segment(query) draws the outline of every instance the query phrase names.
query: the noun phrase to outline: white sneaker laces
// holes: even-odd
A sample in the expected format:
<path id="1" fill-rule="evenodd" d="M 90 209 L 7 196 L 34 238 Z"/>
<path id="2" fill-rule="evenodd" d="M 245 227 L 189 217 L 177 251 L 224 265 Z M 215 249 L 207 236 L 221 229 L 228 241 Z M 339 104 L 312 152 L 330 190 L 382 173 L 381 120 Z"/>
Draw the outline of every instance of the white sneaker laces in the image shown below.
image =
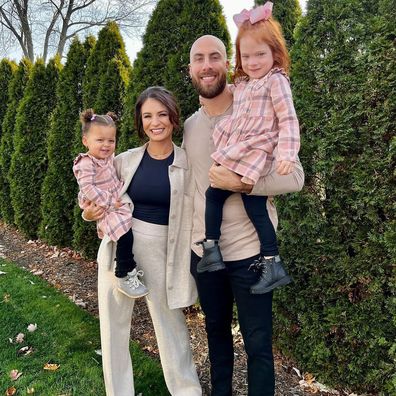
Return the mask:
<path id="1" fill-rule="evenodd" d="M 141 282 L 137 276 L 142 277 L 144 274 L 145 273 L 141 270 L 137 271 L 136 271 L 135 275 L 128 275 L 127 279 L 126 281 L 131 288 L 136 289 L 140 286 Z"/>

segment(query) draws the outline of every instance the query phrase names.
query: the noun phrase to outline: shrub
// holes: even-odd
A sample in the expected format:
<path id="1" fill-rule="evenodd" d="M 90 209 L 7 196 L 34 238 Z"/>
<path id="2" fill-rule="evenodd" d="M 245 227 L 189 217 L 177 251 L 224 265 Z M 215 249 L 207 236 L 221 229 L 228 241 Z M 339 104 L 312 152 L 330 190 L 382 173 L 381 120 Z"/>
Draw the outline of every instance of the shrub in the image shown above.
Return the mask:
<path id="1" fill-rule="evenodd" d="M 11 160 L 10 175 L 11 198 L 15 216 L 15 223 L 22 233 L 31 238 L 37 238 L 38 230 L 41 219 L 40 205 L 41 201 L 41 185 L 47 169 L 47 151 L 46 147 L 50 116 L 55 104 L 55 90 L 60 68 L 59 58 L 55 58 L 49 62 L 46 68 L 42 60 L 38 60 L 34 66 L 23 97 L 18 108 L 16 120 L 14 140 L 14 150 Z"/>

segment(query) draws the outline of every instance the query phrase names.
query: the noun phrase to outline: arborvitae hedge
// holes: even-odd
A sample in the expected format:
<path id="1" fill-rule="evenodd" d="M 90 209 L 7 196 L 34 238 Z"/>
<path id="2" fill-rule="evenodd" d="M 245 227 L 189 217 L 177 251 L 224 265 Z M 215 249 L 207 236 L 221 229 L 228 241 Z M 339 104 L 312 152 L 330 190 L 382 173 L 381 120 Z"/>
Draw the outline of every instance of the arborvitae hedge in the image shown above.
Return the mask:
<path id="1" fill-rule="evenodd" d="M 133 110 L 138 95 L 146 88 L 153 85 L 162 85 L 171 90 L 176 96 L 179 102 L 183 120 L 198 109 L 198 97 L 195 90 L 192 86 L 188 73 L 189 53 L 192 43 L 199 37 L 205 34 L 212 34 L 220 38 L 225 44 L 230 54 L 230 38 L 220 4 L 218 0 L 206 0 L 193 2 L 186 0 L 160 0 L 157 5 L 147 26 L 143 41 L 143 48 L 138 54 L 134 64 L 131 80 L 127 95 L 122 127 L 122 140 L 118 148 L 122 151 L 140 144 L 137 138 L 133 134 Z"/>
<path id="2" fill-rule="evenodd" d="M 42 188 L 42 221 L 40 227 L 40 237 L 51 245 L 64 246 L 71 246 L 73 237 L 72 229 L 74 220 L 73 214 L 77 193 L 77 185 L 72 171 L 73 151 L 76 125 L 79 119 L 79 114 L 82 108 L 82 81 L 88 52 L 76 37 L 70 47 L 65 66 L 61 71 L 56 93 L 57 97 L 57 103 L 51 119 L 51 125 L 49 133 L 47 146 L 48 154 L 48 167 Z"/>
<path id="3" fill-rule="evenodd" d="M 3 59 L 0 63 L 0 140 L 3 134 L 2 129 L 2 124 L 6 114 L 8 105 L 9 105 L 9 100 L 8 95 L 10 82 L 13 78 L 15 71 L 16 67 L 15 63 L 10 61 L 7 59 Z M 1 165 L 0 166 L 0 189 L 4 184 L 4 180 L 6 177 L 6 175 L 3 175 Z M 1 209 L 0 212 L 0 219 L 1 217 Z"/>
<path id="4" fill-rule="evenodd" d="M 114 22 L 109 22 L 99 33 L 98 40 L 91 54 L 88 59 L 86 70 L 83 82 L 83 103 L 85 107 L 92 107 L 96 110 L 101 79 L 106 74 L 108 67 L 108 62 L 114 58 L 120 60 L 124 67 L 129 68 L 130 64 L 128 57 L 125 50 L 125 46 L 117 24 Z"/>
<path id="5" fill-rule="evenodd" d="M 50 115 L 55 105 L 56 99 L 55 90 L 60 68 L 59 58 L 50 61 L 46 68 L 42 60 L 38 60 L 34 66 L 22 100 L 19 106 L 16 121 L 14 141 L 14 151 L 12 155 L 10 171 L 10 182 L 12 203 L 15 214 L 15 223 L 22 232 L 29 238 L 37 238 L 38 230 L 41 219 L 40 205 L 41 201 L 41 187 L 47 168 L 47 135 L 49 128 Z"/>
<path id="6" fill-rule="evenodd" d="M 293 68 L 292 79 L 296 108 L 301 122 L 302 142 L 301 158 L 306 172 L 306 186 L 303 192 L 282 199 L 280 214 L 281 227 L 280 236 L 282 254 L 294 279 L 293 285 L 276 293 L 275 315 L 276 321 L 274 333 L 278 346 L 299 361 L 303 369 L 315 373 L 322 382 L 363 391 L 382 391 L 387 395 L 396 394 L 395 367 L 395 260 L 396 256 L 395 219 L 395 66 L 395 11 L 390 0 L 380 2 L 381 7 L 369 1 L 341 0 L 311 0 L 308 4 L 307 14 L 298 30 L 293 52 Z"/>
<path id="7" fill-rule="evenodd" d="M 301 15 L 301 9 L 300 5 L 299 0 L 277 0 L 273 2 L 273 15 L 276 20 L 281 24 L 283 33 L 288 47 L 290 49 L 294 43 L 294 30 Z M 265 4 L 267 0 L 255 0 L 255 5 L 260 5 Z"/>
<path id="8" fill-rule="evenodd" d="M 28 80 L 31 67 L 31 62 L 26 58 L 21 60 L 12 80 L 11 80 L 8 92 L 8 107 L 2 123 L 2 131 L 0 143 L 0 174 L 3 176 L 0 176 L 0 206 L 1 216 L 6 223 L 10 224 L 14 224 L 14 213 L 11 201 L 9 181 L 9 172 L 11 161 L 11 156 L 14 149 L 13 140 L 16 116 L 19 103 L 22 98 Z"/>
<path id="9" fill-rule="evenodd" d="M 83 79 L 83 108 L 93 107 L 98 114 L 110 111 L 115 111 L 121 118 L 121 110 L 122 110 L 128 76 L 130 72 L 130 63 L 125 50 L 125 46 L 117 25 L 114 23 L 109 23 L 99 33 L 98 40 L 87 61 L 87 65 L 86 72 Z M 73 247 L 86 257 L 92 258 L 96 257 L 99 241 L 96 230 L 96 222 L 84 222 L 81 217 L 81 209 L 76 205 L 74 209 L 73 240 Z M 80 152 L 85 152 L 86 148 L 81 144 L 81 127 L 79 124 L 75 131 L 74 147 L 73 154 L 76 155 Z"/>

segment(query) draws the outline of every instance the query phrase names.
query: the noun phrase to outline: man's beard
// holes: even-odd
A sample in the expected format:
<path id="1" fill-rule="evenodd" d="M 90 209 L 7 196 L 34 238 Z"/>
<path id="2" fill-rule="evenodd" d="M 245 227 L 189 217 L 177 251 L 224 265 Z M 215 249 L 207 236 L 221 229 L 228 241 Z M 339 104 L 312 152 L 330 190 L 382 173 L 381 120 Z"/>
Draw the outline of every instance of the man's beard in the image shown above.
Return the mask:
<path id="1" fill-rule="evenodd" d="M 201 97 L 208 99 L 211 99 L 221 94 L 224 90 L 226 86 L 227 81 L 226 80 L 226 73 L 219 75 L 219 78 L 217 82 L 214 86 L 210 87 L 206 87 L 202 86 L 200 79 L 198 79 L 194 77 L 192 77 L 192 81 L 193 85 Z"/>

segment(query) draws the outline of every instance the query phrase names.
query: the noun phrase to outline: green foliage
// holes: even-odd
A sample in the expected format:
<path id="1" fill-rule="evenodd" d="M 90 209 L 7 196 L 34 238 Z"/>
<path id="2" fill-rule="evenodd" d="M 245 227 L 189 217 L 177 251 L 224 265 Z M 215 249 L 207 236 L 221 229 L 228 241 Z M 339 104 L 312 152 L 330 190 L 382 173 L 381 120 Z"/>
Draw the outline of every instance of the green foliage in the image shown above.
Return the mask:
<path id="1" fill-rule="evenodd" d="M 48 168 L 42 186 L 42 202 L 41 206 L 42 218 L 40 229 L 40 237 L 51 245 L 64 246 L 71 246 L 73 236 L 72 231 L 74 218 L 72 213 L 76 202 L 77 190 L 77 185 L 72 170 L 74 136 L 75 126 L 79 119 L 79 114 L 82 108 L 82 91 L 81 86 L 88 52 L 76 37 L 70 47 L 65 66 L 61 71 L 56 93 L 57 103 L 51 119 L 51 125 L 47 141 L 48 161 Z"/>
<path id="2" fill-rule="evenodd" d="M 274 1 L 273 11 L 273 15 L 276 20 L 281 24 L 283 33 L 288 47 L 289 49 L 293 46 L 294 42 L 294 30 L 300 18 L 302 13 L 299 1 L 297 0 L 283 0 L 279 1 Z M 255 5 L 260 5 L 265 4 L 267 0 L 255 0 Z"/>
<path id="3" fill-rule="evenodd" d="M 91 52 L 87 61 L 87 67 L 83 79 L 83 109 L 93 107 L 98 114 L 114 111 L 121 119 L 126 88 L 130 71 L 130 63 L 125 50 L 125 46 L 116 23 L 112 22 L 106 25 L 99 33 L 98 40 Z M 96 257 L 99 241 L 97 235 L 95 222 L 85 222 L 81 217 L 81 209 L 76 205 L 74 209 L 73 240 L 73 247 L 86 257 L 92 258 Z M 73 157 L 75 157 L 79 152 L 85 152 L 86 148 L 81 144 L 81 127 L 78 122 L 75 128 Z"/>
<path id="4" fill-rule="evenodd" d="M 361 391 L 384 392 L 389 395 L 396 393 L 395 368 L 395 288 L 396 280 L 394 266 L 396 255 L 395 220 L 395 143 L 394 130 L 396 109 L 395 88 L 396 53 L 394 44 L 395 30 L 394 22 L 395 10 L 390 0 L 379 1 L 380 7 L 367 1 L 348 0 L 326 1 L 312 0 L 297 32 L 293 53 L 292 79 L 296 106 L 301 123 L 302 141 L 301 159 L 306 171 L 306 186 L 303 192 L 281 199 L 280 204 L 281 233 L 281 250 L 295 281 L 293 286 L 277 293 L 275 334 L 278 346 L 298 360 L 304 369 L 315 373 L 323 381 L 331 385 L 346 386 Z"/>
<path id="5" fill-rule="evenodd" d="M 11 203 L 11 199 L 9 181 L 9 172 L 11 161 L 11 157 L 14 149 L 13 140 L 17 110 L 19 103 L 22 98 L 29 76 L 31 68 L 31 61 L 24 57 L 20 62 L 13 78 L 10 83 L 8 93 L 8 107 L 2 123 L 2 131 L 0 143 L 0 175 L 0 204 L 1 216 L 6 223 L 10 224 L 14 224 L 14 211 Z"/>
<path id="6" fill-rule="evenodd" d="M 12 81 L 16 68 L 15 63 L 10 61 L 7 59 L 3 59 L 0 63 L 0 142 L 3 134 L 3 129 L 2 124 L 6 114 L 9 103 L 9 98 L 8 96 L 10 81 Z M 6 182 L 7 175 L 3 173 L 2 168 L 0 162 L 0 188 L 2 188 Z M 0 207 L 0 219 L 2 216 L 1 205 Z"/>
<path id="7" fill-rule="evenodd" d="M 140 144 L 134 131 L 134 108 L 136 100 L 140 93 L 149 86 L 158 85 L 163 85 L 175 94 L 181 107 L 182 119 L 186 118 L 198 109 L 198 97 L 191 83 L 188 72 L 189 56 L 190 47 L 197 38 L 205 34 L 212 34 L 223 40 L 230 54 L 230 38 L 220 4 L 218 0 L 209 0 L 192 2 L 187 0 L 160 0 L 157 5 L 147 26 L 143 41 L 143 47 L 135 60 L 126 100 L 126 106 L 122 126 L 122 132 L 119 150 L 122 151 Z"/>
<path id="8" fill-rule="evenodd" d="M 0 336 L 3 341 L 0 356 L 2 367 L 0 374 L 0 388 L 4 390 L 11 386 L 16 386 L 19 394 L 25 395 L 27 387 L 33 387 L 37 395 L 56 396 L 63 394 L 74 395 L 105 395 L 101 359 L 96 352 L 100 347 L 99 321 L 74 304 L 65 296 L 42 280 L 10 263 L 0 260 L 1 269 L 7 273 L 0 278 L 0 296 L 8 296 L 2 302 L 1 310 L 3 322 L 0 328 Z M 159 362 L 145 355 L 137 343 L 131 343 L 131 351 L 134 367 L 136 393 L 153 394 L 160 396 L 168 395 Z M 24 374 L 15 383 L 10 380 L 9 372 L 15 368 Z M 25 333 L 25 343 L 8 343 L 9 338 L 14 339 L 19 332 Z M 58 370 L 50 372 L 43 369 L 44 365 L 50 361 L 60 365 Z M 31 347 L 34 351 L 26 356 L 17 351 L 25 346 Z M 37 331 L 27 332 L 26 327 L 31 323 L 37 323 Z"/>
<path id="9" fill-rule="evenodd" d="M 12 203 L 15 214 L 15 223 L 21 231 L 29 238 L 36 238 L 41 218 L 40 204 L 41 200 L 41 187 L 47 168 L 47 135 L 49 128 L 50 115 L 56 103 L 55 90 L 60 68 L 60 59 L 54 58 L 46 68 L 42 60 L 37 61 L 32 70 L 31 76 L 28 82 L 17 112 L 14 139 L 14 151 L 12 155 L 9 175 L 10 181 Z"/>
<path id="10" fill-rule="evenodd" d="M 86 71 L 84 76 L 83 85 L 83 103 L 85 108 L 95 108 L 96 111 L 99 90 L 102 77 L 106 74 L 108 67 L 108 62 L 114 58 L 118 59 L 127 69 L 131 66 L 125 50 L 125 46 L 117 25 L 115 22 L 109 22 L 99 33 L 98 40 L 89 57 L 87 63 Z"/>

